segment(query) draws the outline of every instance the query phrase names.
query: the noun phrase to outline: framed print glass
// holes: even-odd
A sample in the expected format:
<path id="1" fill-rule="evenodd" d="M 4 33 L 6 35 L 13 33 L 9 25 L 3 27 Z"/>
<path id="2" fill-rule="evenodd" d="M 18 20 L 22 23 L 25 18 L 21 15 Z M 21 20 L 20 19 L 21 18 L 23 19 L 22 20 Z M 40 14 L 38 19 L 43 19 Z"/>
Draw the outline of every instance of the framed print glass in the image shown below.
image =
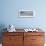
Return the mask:
<path id="1" fill-rule="evenodd" d="M 35 15 L 35 11 L 33 10 L 19 10 L 19 17 L 34 17 Z"/>

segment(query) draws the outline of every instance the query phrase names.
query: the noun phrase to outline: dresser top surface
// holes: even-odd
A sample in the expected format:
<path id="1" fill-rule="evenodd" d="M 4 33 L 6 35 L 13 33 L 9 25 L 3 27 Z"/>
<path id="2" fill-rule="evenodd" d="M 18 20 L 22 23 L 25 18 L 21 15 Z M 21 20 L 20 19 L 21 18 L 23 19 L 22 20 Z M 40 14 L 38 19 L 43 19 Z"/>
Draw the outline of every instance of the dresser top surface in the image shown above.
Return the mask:
<path id="1" fill-rule="evenodd" d="M 17 31 L 13 32 L 15 31 L 11 32 L 9 33 L 14 33 L 12 32 L 16 33 L 14 32 L 22 32 L 28 33 L 26 32 L 32 33 L 36 33 L 45 32 L 40 30 L 38 31 L 27 31 L 27 32 L 23 29 L 17 29 L 15 30 Z M 6 32 L 8 32 L 7 30 Z"/>

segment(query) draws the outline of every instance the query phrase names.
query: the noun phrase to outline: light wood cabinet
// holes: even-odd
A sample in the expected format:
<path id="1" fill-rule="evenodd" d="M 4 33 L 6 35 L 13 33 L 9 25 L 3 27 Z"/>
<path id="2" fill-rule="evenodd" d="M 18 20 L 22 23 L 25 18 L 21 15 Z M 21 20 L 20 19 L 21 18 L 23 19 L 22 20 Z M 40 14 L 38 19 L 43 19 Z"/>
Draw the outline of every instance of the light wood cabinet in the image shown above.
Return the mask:
<path id="1" fill-rule="evenodd" d="M 45 37 L 44 33 L 45 34 L 44 32 L 3 32 L 3 40 L 2 45 L 5 46 L 44 46 L 44 40 L 45 42 L 44 38 L 45 39 L 44 35 Z"/>

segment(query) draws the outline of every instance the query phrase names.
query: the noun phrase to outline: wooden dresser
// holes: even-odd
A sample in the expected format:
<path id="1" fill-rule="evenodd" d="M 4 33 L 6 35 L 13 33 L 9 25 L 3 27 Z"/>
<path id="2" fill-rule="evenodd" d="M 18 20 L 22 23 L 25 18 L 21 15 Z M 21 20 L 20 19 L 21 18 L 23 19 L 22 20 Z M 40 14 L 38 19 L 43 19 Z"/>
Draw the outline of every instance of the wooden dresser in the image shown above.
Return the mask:
<path id="1" fill-rule="evenodd" d="M 2 45 L 5 46 L 44 46 L 44 43 L 45 39 L 44 41 L 45 37 L 44 38 L 45 34 L 44 32 L 3 32 L 3 40 Z"/>

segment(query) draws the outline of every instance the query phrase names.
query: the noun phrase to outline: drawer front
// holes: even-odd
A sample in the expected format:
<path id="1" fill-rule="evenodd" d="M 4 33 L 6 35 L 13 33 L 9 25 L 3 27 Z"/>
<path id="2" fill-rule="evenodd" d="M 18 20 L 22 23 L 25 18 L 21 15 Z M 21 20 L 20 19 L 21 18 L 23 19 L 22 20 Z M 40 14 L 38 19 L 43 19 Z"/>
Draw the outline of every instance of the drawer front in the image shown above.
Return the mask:
<path id="1" fill-rule="evenodd" d="M 23 46 L 23 44 L 19 44 L 21 43 L 17 44 L 2 44 L 2 46 Z"/>
<path id="2" fill-rule="evenodd" d="M 44 46 L 44 44 L 32 44 L 32 46 Z"/>
<path id="3" fill-rule="evenodd" d="M 42 35 L 43 36 L 46 34 L 43 32 L 26 32 L 25 31 L 24 36 L 28 35 L 27 36 L 31 35 L 29 36 L 33 35 L 31 36 L 37 36 L 35 35 L 40 36 Z"/>
<path id="4" fill-rule="evenodd" d="M 44 36 L 24 36 L 24 45 L 33 45 L 31 44 L 35 45 L 39 45 L 40 43 L 40 45 L 44 44 L 44 39 L 45 41 Z"/>
<path id="5" fill-rule="evenodd" d="M 19 42 L 23 41 L 23 36 L 6 36 L 4 37 L 3 38 L 3 43 L 7 43 L 6 44 L 10 43 Z"/>
<path id="6" fill-rule="evenodd" d="M 32 44 L 44 44 L 44 36 L 32 36 Z"/>
<path id="7" fill-rule="evenodd" d="M 4 32 L 3 35 L 6 36 L 23 36 L 23 32 Z"/>

